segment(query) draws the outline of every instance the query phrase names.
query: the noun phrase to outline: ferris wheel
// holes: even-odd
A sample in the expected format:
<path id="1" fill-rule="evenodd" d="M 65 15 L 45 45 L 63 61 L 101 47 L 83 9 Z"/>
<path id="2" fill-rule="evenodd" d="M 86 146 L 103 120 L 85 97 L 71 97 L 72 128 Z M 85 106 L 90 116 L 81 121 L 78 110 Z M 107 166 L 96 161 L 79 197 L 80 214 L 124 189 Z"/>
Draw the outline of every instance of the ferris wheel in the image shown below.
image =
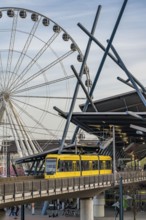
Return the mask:
<path id="1" fill-rule="evenodd" d="M 63 131 L 64 119 L 60 118 L 53 108 L 54 104 L 55 105 L 64 111 L 68 111 L 73 94 L 76 82 L 77 81 L 70 67 L 71 65 L 75 65 L 77 71 L 79 71 L 83 56 L 78 46 L 69 34 L 60 26 L 49 18 L 39 13 L 30 10 L 19 8 L 0 8 L 0 37 L 1 41 L 0 52 L 0 131 L 1 141 L 14 140 L 20 157 L 43 151 L 36 140 L 45 139 L 44 150 L 49 139 L 59 139 Z M 84 71 L 83 81 L 87 83 L 89 76 L 87 65 Z"/>

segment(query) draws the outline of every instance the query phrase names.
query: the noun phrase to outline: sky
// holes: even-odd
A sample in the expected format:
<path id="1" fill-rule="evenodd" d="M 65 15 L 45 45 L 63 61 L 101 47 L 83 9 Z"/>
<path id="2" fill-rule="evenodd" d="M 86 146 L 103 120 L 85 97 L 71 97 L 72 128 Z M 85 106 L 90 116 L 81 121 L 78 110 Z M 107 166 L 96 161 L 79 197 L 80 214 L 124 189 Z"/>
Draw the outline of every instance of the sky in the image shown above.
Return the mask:
<path id="1" fill-rule="evenodd" d="M 102 6 L 96 30 L 95 37 L 105 46 L 107 45 L 106 40 L 109 39 L 121 7 L 123 3 L 123 0 L 49 0 L 41 1 L 43 0 L 1 0 L 1 7 L 17 7 L 29 9 L 40 13 L 48 17 L 57 23 L 68 32 L 78 45 L 84 55 L 88 39 L 87 35 L 77 26 L 78 21 L 90 32 L 93 22 L 98 6 Z M 146 27 L 145 21 L 146 19 L 146 2 L 142 0 L 137 1 L 135 0 L 129 0 L 128 2 L 121 21 L 115 37 L 113 43 L 120 56 L 131 73 L 144 83 L 146 82 L 145 72 L 146 66 Z M 111 95 L 115 95 L 122 92 L 131 90 L 132 89 L 117 80 L 117 76 L 121 76 L 122 78 L 126 79 L 125 73 L 112 61 L 107 58 L 96 86 L 96 91 L 94 95 L 95 100 Z M 90 70 L 91 79 L 93 81 L 99 65 L 101 61 L 103 54 L 100 48 L 94 43 L 92 43 L 90 54 L 87 62 Z"/>
<path id="2" fill-rule="evenodd" d="M 110 37 L 113 29 L 120 10 L 124 1 L 122 0 L 51 0 L 1 0 L 0 7 L 17 7 L 32 10 L 41 14 L 51 19 L 63 28 L 73 39 L 79 47 L 84 55 L 88 40 L 88 36 L 81 30 L 77 24 L 80 23 L 89 31 L 91 31 L 92 26 L 98 6 L 102 6 L 96 30 L 94 35 L 106 48 L 107 41 Z M 145 86 L 146 80 L 145 69 L 146 71 L 146 1 L 142 0 L 128 0 L 126 7 L 117 31 L 114 39 L 113 44 L 128 70 Z M 107 58 L 104 64 L 93 95 L 94 100 L 100 99 L 126 92 L 131 90 L 131 88 L 116 79 L 118 76 L 126 80 L 127 76 L 125 74 L 110 58 Z M 103 56 L 103 53 L 99 47 L 93 41 L 87 62 L 88 68 L 89 66 L 90 77 L 93 82 Z M 56 53 L 63 48 L 57 44 L 56 45 Z M 70 65 L 72 65 L 72 60 L 70 60 Z M 74 63 L 75 68 L 78 64 Z M 63 92 L 63 87 L 61 91 Z"/>

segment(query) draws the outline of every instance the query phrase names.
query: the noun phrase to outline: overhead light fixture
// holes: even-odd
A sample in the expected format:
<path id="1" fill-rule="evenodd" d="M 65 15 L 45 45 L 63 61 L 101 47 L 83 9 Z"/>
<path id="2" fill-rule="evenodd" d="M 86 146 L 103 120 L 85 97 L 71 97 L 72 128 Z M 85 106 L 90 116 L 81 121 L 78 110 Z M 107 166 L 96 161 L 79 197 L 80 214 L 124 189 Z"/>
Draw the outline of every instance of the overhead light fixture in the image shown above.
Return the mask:
<path id="1" fill-rule="evenodd" d="M 139 130 L 138 131 L 137 129 L 136 134 L 141 135 L 143 135 L 143 132 Z"/>
<path id="2" fill-rule="evenodd" d="M 146 132 L 146 128 L 144 127 L 139 126 L 131 124 L 130 123 L 130 128 L 131 128 L 135 129 L 139 131 Z"/>
<path id="3" fill-rule="evenodd" d="M 140 115 L 135 112 L 129 111 L 127 111 L 127 114 L 139 119 L 143 120 L 143 119 Z"/>

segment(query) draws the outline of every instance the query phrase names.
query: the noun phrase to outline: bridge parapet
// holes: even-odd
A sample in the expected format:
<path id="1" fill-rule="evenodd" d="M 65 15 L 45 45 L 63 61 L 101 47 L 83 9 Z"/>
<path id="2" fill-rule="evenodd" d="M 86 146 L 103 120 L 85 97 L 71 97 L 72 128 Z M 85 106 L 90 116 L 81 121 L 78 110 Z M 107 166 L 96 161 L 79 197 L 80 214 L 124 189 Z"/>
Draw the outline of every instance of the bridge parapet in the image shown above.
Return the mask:
<path id="1" fill-rule="evenodd" d="M 10 182 L 9 183 L 9 179 L 5 178 L 5 182 L 0 182 L 0 208 L 8 206 L 13 203 L 22 204 L 30 202 L 34 202 L 38 199 L 45 200 L 50 198 L 51 200 L 54 195 L 56 199 L 63 195 L 68 198 L 70 193 L 73 199 L 75 193 L 80 193 L 81 191 L 86 193 L 92 191 L 92 194 L 97 194 L 97 189 L 104 190 L 110 187 L 118 186 L 120 178 L 121 176 L 123 180 L 123 184 L 127 184 L 139 182 L 146 180 L 146 172 L 134 171 L 132 172 L 121 172 L 116 174 L 116 179 L 114 183 L 114 178 L 113 174 L 107 175 L 86 176 L 70 178 L 56 179 L 51 179 L 47 180 L 43 179 L 35 179 L 37 178 L 25 180 L 23 178 L 22 181 L 15 181 L 15 179 Z"/>

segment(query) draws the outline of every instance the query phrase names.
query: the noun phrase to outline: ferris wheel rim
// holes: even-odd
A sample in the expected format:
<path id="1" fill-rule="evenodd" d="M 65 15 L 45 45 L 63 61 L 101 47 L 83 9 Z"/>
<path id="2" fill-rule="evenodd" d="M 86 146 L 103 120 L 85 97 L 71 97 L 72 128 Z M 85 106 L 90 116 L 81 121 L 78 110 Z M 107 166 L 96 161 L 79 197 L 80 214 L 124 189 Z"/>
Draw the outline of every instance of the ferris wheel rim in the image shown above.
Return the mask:
<path id="1" fill-rule="evenodd" d="M 41 18 L 40 20 L 44 18 L 46 18 L 55 25 L 59 26 L 63 32 L 64 33 L 66 33 L 68 35 L 71 42 L 72 43 L 75 45 L 77 53 L 82 56 L 82 55 L 81 51 L 76 43 L 73 39 L 68 33 L 68 32 L 65 31 L 64 28 L 62 28 L 59 24 L 55 22 L 51 19 L 49 17 L 45 16 L 40 13 L 29 9 L 14 7 L 1 7 L 0 9 L 0 13 L 1 12 L 7 11 L 6 12 L 9 10 L 13 10 L 19 12 L 23 10 L 24 11 L 31 13 L 31 14 L 34 13 L 40 16 Z M 14 100 L 11 100 L 10 106 L 7 106 L 8 110 L 7 110 L 9 113 L 10 109 L 8 108 L 13 108 L 10 110 L 13 110 L 13 114 L 17 115 L 16 109 L 14 109 L 13 102 L 14 104 Z M 20 32 L 22 32 L 22 34 L 28 34 L 29 36 L 29 32 L 27 33 L 28 32 L 21 31 L 19 29 L 15 29 L 16 33 L 20 31 Z M 8 94 L 4 93 L 6 94 L 1 94 L 5 99 L 6 102 L 7 100 L 7 98 Z M 14 47 L 12 52 L 15 53 L 17 52 L 23 54 L 21 50 L 21 52 L 19 51 L 14 50 Z M 17 13 L 18 18 L 16 19 L 19 19 L 19 15 Z M 25 56 L 29 56 L 25 53 L 24 52 Z M 44 40 L 44 44 L 46 45 L 46 43 Z M 2 53 L 2 50 L 0 50 L 0 53 Z M 26 89 L 28 93 L 28 89 L 26 87 Z M 45 111 L 41 114 L 43 115 L 43 113 L 45 114 Z M 16 120 L 18 120 L 16 116 L 15 119 Z M 10 122 L 13 119 L 9 119 Z M 21 123 L 23 122 L 19 122 L 22 127 Z M 60 63 L 63 62 L 59 60 Z M 10 77 L 11 75 L 11 70 L 10 72 Z M 25 108 L 24 110 L 23 108 L 23 114 L 24 112 Z M 11 31 L 9 28 L 8 31 Z M 36 37 L 36 35 L 32 36 L 35 37 Z M 56 112 L 56 116 L 58 116 L 57 114 Z M 40 116 L 40 120 L 42 119 Z M 15 126 L 14 122 L 13 125 L 14 126 Z M 39 37 L 38 40 L 40 40 Z M 39 68 L 42 69 L 42 67 Z M 8 105 L 7 102 L 6 105 Z M 45 76 L 44 79 L 45 81 Z M 2 19 L 1 17 L 0 19 Z M 9 50 L 8 48 L 7 50 Z M 33 59 L 32 57 L 31 59 Z M 46 105 L 47 107 L 47 104 Z M 39 123 L 39 120 L 38 121 Z"/>

